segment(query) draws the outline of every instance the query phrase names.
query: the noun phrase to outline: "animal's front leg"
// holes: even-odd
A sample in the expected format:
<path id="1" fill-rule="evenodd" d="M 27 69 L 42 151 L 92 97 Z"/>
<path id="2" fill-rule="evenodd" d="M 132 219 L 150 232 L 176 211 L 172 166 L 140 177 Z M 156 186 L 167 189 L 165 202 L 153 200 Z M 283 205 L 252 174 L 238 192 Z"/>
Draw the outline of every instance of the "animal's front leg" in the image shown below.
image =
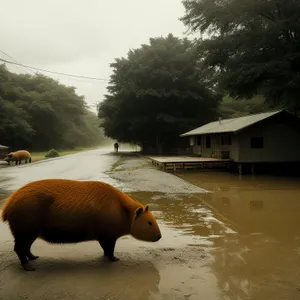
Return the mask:
<path id="1" fill-rule="evenodd" d="M 100 244 L 104 251 L 104 256 L 108 257 L 110 261 L 117 261 L 120 259 L 114 256 L 114 252 L 116 241 L 116 239 L 112 238 L 101 238 L 99 241 Z"/>

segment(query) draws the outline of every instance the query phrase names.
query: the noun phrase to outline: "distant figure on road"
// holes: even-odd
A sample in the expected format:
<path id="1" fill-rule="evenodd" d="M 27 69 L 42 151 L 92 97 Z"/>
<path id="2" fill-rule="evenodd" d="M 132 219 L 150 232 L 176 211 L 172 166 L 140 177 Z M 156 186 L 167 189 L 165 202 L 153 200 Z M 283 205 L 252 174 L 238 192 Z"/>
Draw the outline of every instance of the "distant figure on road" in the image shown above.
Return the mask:
<path id="1" fill-rule="evenodd" d="M 119 144 L 117 142 L 114 144 L 114 148 L 115 152 L 118 152 Z"/>

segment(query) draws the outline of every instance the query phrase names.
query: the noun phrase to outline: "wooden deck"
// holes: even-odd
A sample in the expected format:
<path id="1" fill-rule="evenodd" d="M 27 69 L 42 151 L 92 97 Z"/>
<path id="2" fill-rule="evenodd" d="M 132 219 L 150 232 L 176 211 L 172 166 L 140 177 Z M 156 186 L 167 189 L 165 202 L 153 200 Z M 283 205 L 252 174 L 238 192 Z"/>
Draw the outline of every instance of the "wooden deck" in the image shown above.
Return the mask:
<path id="1" fill-rule="evenodd" d="M 205 157 L 182 156 L 150 156 L 149 158 L 154 166 L 160 169 L 167 170 L 188 169 L 205 169 L 217 167 L 226 168 L 231 164 L 232 160 L 230 159 L 221 159 Z"/>

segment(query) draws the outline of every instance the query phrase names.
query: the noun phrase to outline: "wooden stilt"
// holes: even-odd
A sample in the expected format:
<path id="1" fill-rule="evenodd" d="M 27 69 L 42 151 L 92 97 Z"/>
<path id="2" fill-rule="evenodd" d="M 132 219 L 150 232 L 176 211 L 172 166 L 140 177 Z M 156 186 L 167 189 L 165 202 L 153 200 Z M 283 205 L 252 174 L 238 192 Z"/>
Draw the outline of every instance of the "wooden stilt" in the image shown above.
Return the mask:
<path id="1" fill-rule="evenodd" d="M 238 167 L 239 175 L 242 175 L 242 164 L 239 164 Z"/>

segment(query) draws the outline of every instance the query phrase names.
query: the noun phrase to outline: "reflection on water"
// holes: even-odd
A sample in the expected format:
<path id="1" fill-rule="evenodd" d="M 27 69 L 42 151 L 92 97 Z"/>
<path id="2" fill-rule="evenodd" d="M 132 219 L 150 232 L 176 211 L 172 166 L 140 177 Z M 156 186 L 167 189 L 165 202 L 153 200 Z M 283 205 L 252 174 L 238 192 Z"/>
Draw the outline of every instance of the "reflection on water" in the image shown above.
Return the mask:
<path id="1" fill-rule="evenodd" d="M 179 174 L 179 176 L 192 183 L 213 192 L 201 196 L 203 200 L 213 207 L 223 216 L 231 220 L 239 229 L 240 234 L 262 233 L 280 239 L 293 238 L 299 234 L 298 230 L 300 223 L 299 213 L 300 211 L 300 179 L 290 179 L 266 177 L 243 177 L 241 181 L 237 176 L 225 173 L 208 173 L 208 174 L 192 172 L 188 172 Z"/>
<path id="2" fill-rule="evenodd" d="M 219 281 L 219 289 L 230 299 L 275 299 L 300 299 L 300 271 L 300 229 L 300 183 L 299 179 L 243 176 L 241 180 L 235 175 L 224 173 L 209 173 L 185 172 L 178 176 L 194 184 L 213 192 L 201 196 L 204 201 L 215 209 L 224 217 L 232 221 L 237 231 L 237 235 L 230 235 L 214 240 L 214 248 L 212 252 L 215 259 L 211 266 Z"/>

